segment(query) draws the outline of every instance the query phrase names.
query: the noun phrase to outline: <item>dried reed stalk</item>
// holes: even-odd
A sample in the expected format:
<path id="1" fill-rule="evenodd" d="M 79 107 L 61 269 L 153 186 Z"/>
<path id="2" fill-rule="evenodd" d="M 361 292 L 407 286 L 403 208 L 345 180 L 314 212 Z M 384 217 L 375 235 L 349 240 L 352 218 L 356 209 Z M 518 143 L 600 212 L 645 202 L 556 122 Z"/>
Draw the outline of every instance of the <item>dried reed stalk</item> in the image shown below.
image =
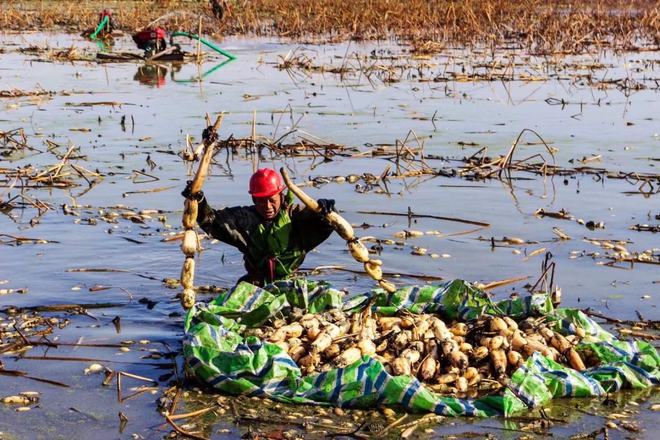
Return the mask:
<path id="1" fill-rule="evenodd" d="M 102 6 L 114 9 L 116 26 L 128 32 L 141 28 L 152 21 L 173 30 L 197 29 L 199 15 L 204 17 L 204 26 L 220 35 L 236 34 L 275 35 L 311 40 L 379 39 L 395 37 L 413 40 L 418 52 L 435 51 L 447 44 L 499 46 L 514 43 L 538 53 L 576 53 L 592 48 L 612 47 L 623 50 L 638 49 L 644 46 L 657 46 L 660 33 L 660 9 L 656 0 L 569 0 L 553 4 L 542 0 L 476 0 L 447 2 L 370 0 L 295 2 L 288 0 L 258 0 L 227 3 L 222 15 L 213 14 L 212 2 L 197 2 L 166 0 L 122 1 L 104 1 Z M 37 2 L 12 2 L 0 12 L 0 28 L 18 30 L 64 28 L 77 31 L 92 29 L 98 21 L 99 2 L 83 2 L 71 0 L 62 0 L 41 5 Z"/>

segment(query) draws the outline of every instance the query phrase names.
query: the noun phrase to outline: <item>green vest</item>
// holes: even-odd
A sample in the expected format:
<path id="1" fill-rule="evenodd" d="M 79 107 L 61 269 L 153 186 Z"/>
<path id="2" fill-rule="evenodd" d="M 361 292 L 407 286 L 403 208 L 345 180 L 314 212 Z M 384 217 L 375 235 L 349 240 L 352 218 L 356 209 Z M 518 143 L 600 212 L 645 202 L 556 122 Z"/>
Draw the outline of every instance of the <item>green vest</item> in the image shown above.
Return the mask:
<path id="1" fill-rule="evenodd" d="M 287 208 L 293 200 L 293 195 L 288 193 L 286 202 L 273 222 L 267 226 L 263 223 L 259 224 L 256 231 L 252 235 L 254 246 L 250 251 L 250 260 L 259 271 L 264 274 L 266 283 L 276 280 L 288 278 L 291 274 L 303 261 L 305 254 L 302 250 L 291 248 L 290 240 L 293 226 Z M 270 279 L 272 274 L 274 279 Z"/>

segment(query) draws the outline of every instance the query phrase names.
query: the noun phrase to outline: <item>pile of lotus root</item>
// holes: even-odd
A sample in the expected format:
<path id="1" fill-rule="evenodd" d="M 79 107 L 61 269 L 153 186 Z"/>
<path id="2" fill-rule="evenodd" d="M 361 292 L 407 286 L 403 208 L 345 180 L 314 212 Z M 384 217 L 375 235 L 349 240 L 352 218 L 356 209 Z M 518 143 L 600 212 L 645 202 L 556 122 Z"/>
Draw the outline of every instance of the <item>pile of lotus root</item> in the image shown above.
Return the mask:
<path id="1" fill-rule="evenodd" d="M 298 365 L 305 375 L 348 366 L 366 355 L 379 360 L 391 374 L 415 376 L 435 392 L 470 397 L 486 394 L 502 387 L 508 376 L 516 370 L 524 360 L 537 351 L 555 361 L 580 371 L 585 369 L 584 361 L 574 347 L 584 335 L 584 330 L 580 328 L 577 335 L 564 336 L 552 330 L 546 323 L 544 317 L 527 319 L 517 322 L 508 317 L 485 316 L 471 323 L 457 322 L 447 323 L 436 315 L 401 313 L 397 316 L 377 316 L 368 311 L 349 315 L 337 309 L 320 314 L 305 314 L 296 308 L 286 319 L 273 319 L 266 326 L 246 330 L 244 334 L 258 337 L 283 348 Z"/>

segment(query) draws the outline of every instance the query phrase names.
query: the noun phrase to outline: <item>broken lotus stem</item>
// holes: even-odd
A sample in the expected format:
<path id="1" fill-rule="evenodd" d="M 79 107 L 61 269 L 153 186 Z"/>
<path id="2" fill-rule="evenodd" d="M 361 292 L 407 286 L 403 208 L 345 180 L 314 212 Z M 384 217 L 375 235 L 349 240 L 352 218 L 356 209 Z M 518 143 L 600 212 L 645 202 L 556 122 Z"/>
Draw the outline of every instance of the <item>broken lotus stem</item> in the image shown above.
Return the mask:
<path id="1" fill-rule="evenodd" d="M 379 286 L 391 294 L 397 290 L 394 284 L 382 278 L 382 261 L 370 259 L 368 250 L 364 245 L 354 234 L 353 227 L 341 216 L 336 212 L 330 212 L 325 215 L 326 220 L 330 223 L 335 230 L 347 243 L 349 251 L 355 260 L 364 264 L 364 269 L 368 275 L 378 282 Z M 280 171 L 287 186 L 308 208 L 320 214 L 321 210 L 317 201 L 306 194 L 292 182 L 286 170 L 282 167 Z"/>
<path id="2" fill-rule="evenodd" d="M 194 255 L 199 248 L 198 244 L 199 242 L 195 227 L 198 210 L 198 200 L 186 199 L 184 203 L 184 210 L 182 218 L 182 223 L 184 230 L 184 236 L 181 247 L 185 257 L 181 272 L 180 280 L 183 290 L 181 297 L 181 304 L 184 309 L 189 309 L 195 304 L 194 277 L 195 266 Z M 208 169 L 216 143 L 215 141 L 207 145 L 205 144 L 205 149 L 197 171 L 191 184 L 191 194 L 197 194 L 201 189 L 208 173 Z M 220 114 L 216 120 L 212 128 L 215 133 L 219 130 L 224 115 Z"/>

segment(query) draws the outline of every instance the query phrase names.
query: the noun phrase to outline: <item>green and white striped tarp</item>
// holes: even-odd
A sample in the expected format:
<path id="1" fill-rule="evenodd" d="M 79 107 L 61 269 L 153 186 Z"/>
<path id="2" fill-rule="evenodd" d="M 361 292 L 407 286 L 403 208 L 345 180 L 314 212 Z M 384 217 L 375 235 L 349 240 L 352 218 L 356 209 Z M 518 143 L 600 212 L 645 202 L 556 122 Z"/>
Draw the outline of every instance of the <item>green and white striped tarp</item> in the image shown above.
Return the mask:
<path id="1" fill-rule="evenodd" d="M 407 410 L 457 416 L 480 416 L 509 415 L 545 403 L 552 398 L 598 396 L 624 388 L 646 388 L 660 384 L 660 359 L 654 347 L 642 341 L 620 341 L 578 310 L 560 308 L 555 310 L 547 296 L 539 294 L 520 299 L 492 302 L 486 294 L 463 280 L 455 280 L 435 285 L 402 287 L 392 294 L 379 289 L 347 299 L 345 294 L 326 283 L 298 279 L 274 283 L 262 288 L 243 282 L 208 304 L 197 304 L 186 315 L 183 349 L 189 374 L 208 386 L 228 393 L 267 397 L 285 402 L 367 408 L 385 405 L 397 405 Z M 337 307 L 352 312 L 361 310 L 369 303 L 380 314 L 391 315 L 403 309 L 416 313 L 436 313 L 447 319 L 473 320 L 484 314 L 512 316 L 517 319 L 544 314 L 554 324 L 555 329 L 567 335 L 574 333 L 577 325 L 583 328 L 587 335 L 578 346 L 577 350 L 590 350 L 603 363 L 581 373 L 535 353 L 512 375 L 510 385 L 500 394 L 474 399 L 463 399 L 439 396 L 411 376 L 391 376 L 378 360 L 365 356 L 350 366 L 304 377 L 297 365 L 282 348 L 253 336 L 243 338 L 240 333 L 247 327 L 259 327 L 271 317 L 285 313 L 293 306 L 315 313 Z"/>

